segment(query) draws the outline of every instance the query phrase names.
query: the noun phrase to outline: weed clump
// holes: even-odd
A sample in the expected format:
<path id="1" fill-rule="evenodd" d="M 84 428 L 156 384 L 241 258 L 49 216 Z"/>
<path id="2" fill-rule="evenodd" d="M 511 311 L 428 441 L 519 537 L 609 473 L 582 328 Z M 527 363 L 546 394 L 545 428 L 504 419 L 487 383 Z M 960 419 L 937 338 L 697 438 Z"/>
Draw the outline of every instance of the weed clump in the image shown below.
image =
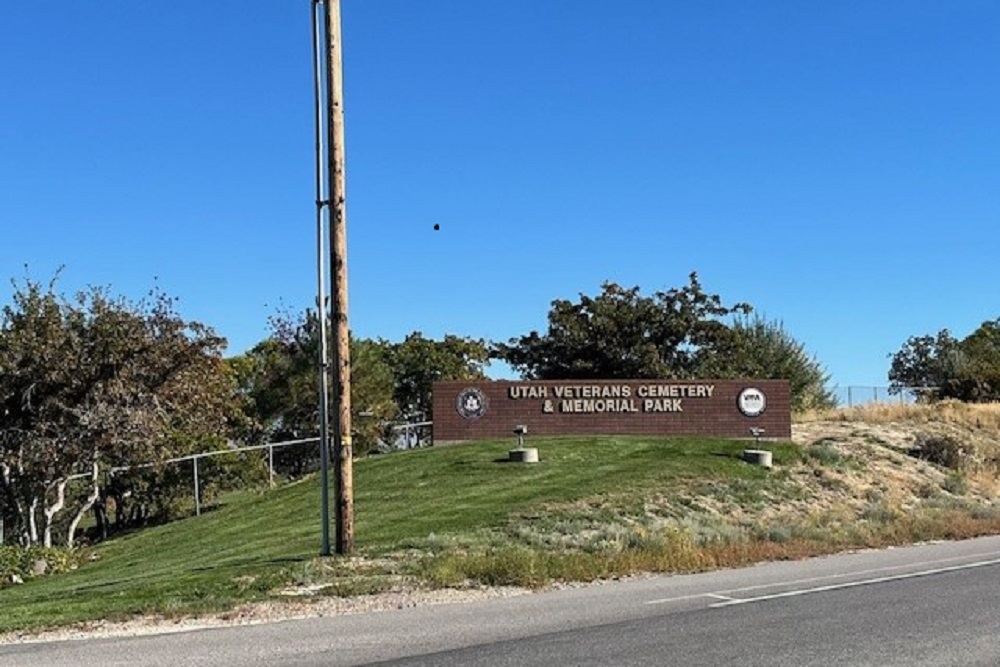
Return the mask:
<path id="1" fill-rule="evenodd" d="M 953 470 L 942 483 L 942 488 L 950 494 L 958 496 L 964 495 L 969 491 L 968 482 L 964 474 Z"/>

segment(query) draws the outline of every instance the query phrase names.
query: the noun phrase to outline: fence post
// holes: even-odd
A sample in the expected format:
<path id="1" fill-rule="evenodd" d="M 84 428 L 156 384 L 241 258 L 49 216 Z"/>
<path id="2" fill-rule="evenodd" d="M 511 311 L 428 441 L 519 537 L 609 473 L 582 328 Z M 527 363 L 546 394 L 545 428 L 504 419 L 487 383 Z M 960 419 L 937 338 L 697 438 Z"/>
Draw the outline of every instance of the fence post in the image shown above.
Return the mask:
<path id="1" fill-rule="evenodd" d="M 274 468 L 273 449 L 273 445 L 269 443 L 268 448 L 269 477 L 269 486 L 274 489 Z"/>
<path id="2" fill-rule="evenodd" d="M 194 494 L 196 511 L 196 515 L 200 517 L 200 491 L 198 467 L 198 457 L 196 456 L 192 458 L 193 463 L 194 483 Z"/>

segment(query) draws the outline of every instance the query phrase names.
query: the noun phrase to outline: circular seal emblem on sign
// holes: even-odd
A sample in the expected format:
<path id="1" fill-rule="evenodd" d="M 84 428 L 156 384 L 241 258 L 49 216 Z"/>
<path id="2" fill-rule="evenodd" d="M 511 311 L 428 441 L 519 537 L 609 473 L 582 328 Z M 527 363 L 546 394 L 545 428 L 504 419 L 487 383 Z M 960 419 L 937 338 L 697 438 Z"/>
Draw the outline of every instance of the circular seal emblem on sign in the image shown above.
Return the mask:
<path id="1" fill-rule="evenodd" d="M 757 388 L 749 387 L 742 390 L 738 397 L 738 406 L 740 411 L 745 415 L 749 417 L 756 417 L 763 413 L 766 407 L 766 398 L 763 392 Z"/>
<path id="2" fill-rule="evenodd" d="M 456 407 L 458 412 L 463 418 L 470 419 L 477 419 L 485 413 L 488 405 L 487 399 L 483 392 L 477 388 L 469 388 L 464 390 L 459 394 Z"/>

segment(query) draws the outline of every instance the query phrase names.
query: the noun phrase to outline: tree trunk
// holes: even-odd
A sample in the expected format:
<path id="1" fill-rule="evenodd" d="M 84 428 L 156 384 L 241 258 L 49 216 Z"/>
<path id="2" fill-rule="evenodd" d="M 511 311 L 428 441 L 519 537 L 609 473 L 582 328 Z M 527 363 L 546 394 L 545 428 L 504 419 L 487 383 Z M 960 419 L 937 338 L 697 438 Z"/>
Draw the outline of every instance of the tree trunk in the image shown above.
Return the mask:
<path id="1" fill-rule="evenodd" d="M 54 483 L 57 490 L 57 497 L 55 502 L 51 505 L 44 508 L 45 521 L 44 532 L 43 546 L 47 548 L 52 547 L 52 526 L 55 515 L 63 509 L 65 505 L 65 497 L 66 487 L 69 482 L 68 478 Z"/>
<path id="2" fill-rule="evenodd" d="M 24 498 L 21 493 L 23 490 L 20 485 L 15 488 L 15 482 L 21 477 L 14 474 L 23 472 L 19 465 L 16 470 L 8 462 L 0 463 L 0 479 L 3 483 L 4 492 L 9 503 L 13 506 L 17 521 L 12 530 L 17 533 L 19 542 L 23 547 L 32 544 L 31 538 L 29 513 L 25 508 Z"/>
<path id="3" fill-rule="evenodd" d="M 23 502 L 15 496 L 12 501 L 17 521 L 10 532 L 17 534 L 17 538 L 21 546 L 26 546 L 28 542 L 27 517 L 24 508 Z"/>
<path id="4" fill-rule="evenodd" d="M 107 514 L 107 497 L 100 497 L 101 493 L 99 491 L 99 500 L 95 502 L 93 506 L 95 525 L 99 540 L 107 540 L 109 532 L 109 520 Z"/>
<path id="5" fill-rule="evenodd" d="M 100 497 L 99 472 L 99 468 L 96 460 L 92 465 L 92 472 L 91 476 L 92 488 L 90 493 L 74 517 L 70 524 L 67 534 L 67 545 L 70 549 L 74 547 L 75 537 L 76 531 L 80 522 L 85 515 L 94 505 Z"/>
<path id="6" fill-rule="evenodd" d="M 15 496 L 11 488 L 11 470 L 8 464 L 0 462 L 0 504 L 0 526 L 3 526 L 3 522 L 5 518 L 5 505 L 9 504 L 17 510 L 20 510 Z M 12 528 L 16 528 L 16 526 L 8 526 L 4 529 L 10 534 Z M 0 545 L 3 545 L 4 536 L 0 533 Z"/>
<path id="7" fill-rule="evenodd" d="M 36 545 L 39 541 L 38 536 L 38 532 L 36 511 L 40 500 L 36 497 L 33 497 L 28 509 L 28 531 L 29 545 Z"/>

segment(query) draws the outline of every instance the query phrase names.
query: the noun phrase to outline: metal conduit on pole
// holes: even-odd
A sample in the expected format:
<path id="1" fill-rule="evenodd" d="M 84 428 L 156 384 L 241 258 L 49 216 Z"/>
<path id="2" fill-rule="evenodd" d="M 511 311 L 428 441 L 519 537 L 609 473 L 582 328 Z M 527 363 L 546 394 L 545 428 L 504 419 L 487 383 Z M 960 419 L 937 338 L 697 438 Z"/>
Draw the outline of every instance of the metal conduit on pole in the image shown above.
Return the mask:
<path id="1" fill-rule="evenodd" d="M 323 95 L 324 85 L 323 41 L 318 13 L 322 4 L 321 0 L 312 0 L 312 36 L 314 79 L 315 139 L 315 180 L 317 271 L 317 316 L 320 336 L 317 364 L 318 390 L 318 408 L 320 437 L 319 448 L 320 458 L 321 514 L 321 556 L 331 556 L 329 522 L 329 458 L 330 446 L 328 409 L 329 405 L 329 376 L 327 322 L 326 272 L 325 263 L 327 248 L 325 233 L 325 215 L 328 203 L 325 191 L 324 164 L 324 138 L 325 132 Z"/>
<path id="2" fill-rule="evenodd" d="M 348 323 L 348 306 L 346 236 L 346 217 L 342 57 L 340 0 L 313 0 L 313 34 L 317 120 L 317 196 L 318 226 L 325 210 L 329 230 L 331 317 L 334 338 L 333 365 L 332 369 L 334 413 L 333 445 L 335 462 L 336 500 L 336 550 L 338 554 L 351 554 L 354 547 L 353 513 L 352 430 L 350 391 L 350 335 Z M 322 385 L 328 374 L 328 367 L 321 358 L 320 418 L 322 427 L 328 404 Z M 316 10 L 322 7 L 324 33 L 320 34 Z M 329 436 L 321 436 L 321 468 Z M 327 507 L 325 470 L 323 475 L 324 513 Z M 324 172 L 323 155 L 322 128 L 326 131 Z M 319 102 L 321 88 L 325 93 L 325 110 Z M 320 312 L 325 315 L 325 301 L 320 299 Z M 321 333 L 325 328 L 325 317 L 321 317 Z M 322 284 L 323 266 L 320 259 L 320 280 Z M 318 231 L 319 245 L 322 245 L 322 231 Z M 329 549 L 324 538 L 324 556 Z M 325 48 L 325 59 L 319 55 Z M 321 355 L 325 354 L 321 339 Z M 326 187 L 323 198 L 324 175 Z"/>

